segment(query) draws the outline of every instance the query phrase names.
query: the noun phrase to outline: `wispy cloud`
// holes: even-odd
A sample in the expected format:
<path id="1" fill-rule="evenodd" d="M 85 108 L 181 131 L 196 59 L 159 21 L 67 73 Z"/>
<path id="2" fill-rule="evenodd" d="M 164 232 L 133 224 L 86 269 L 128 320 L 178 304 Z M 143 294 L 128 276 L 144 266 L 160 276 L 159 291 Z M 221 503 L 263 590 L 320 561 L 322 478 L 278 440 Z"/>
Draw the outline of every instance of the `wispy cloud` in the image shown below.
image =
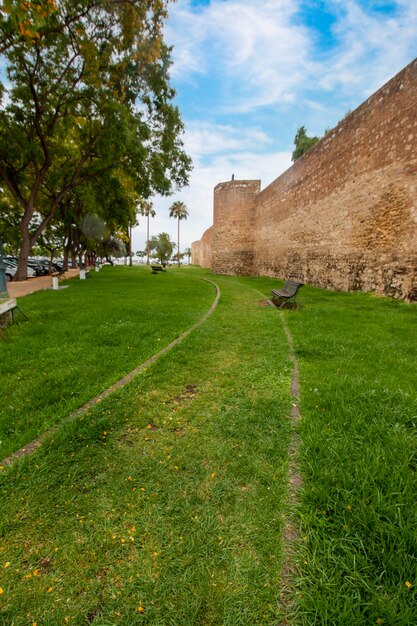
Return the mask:
<path id="1" fill-rule="evenodd" d="M 369 2 L 366 9 L 359 0 L 328 0 L 326 10 L 334 16 L 333 36 L 335 45 L 324 54 L 319 50 L 317 33 L 300 22 L 298 16 L 303 4 L 302 0 L 265 0 L 261 2 L 253 0 L 214 0 L 196 10 L 188 0 L 181 0 L 172 12 L 168 28 L 168 38 L 174 45 L 174 77 L 180 80 L 191 80 L 196 74 L 206 74 L 222 83 L 222 89 L 230 94 L 230 100 L 224 104 L 224 109 L 243 113 L 261 107 L 293 101 L 308 89 L 320 88 L 325 90 L 340 89 L 347 91 L 354 87 L 365 93 L 374 90 L 402 67 L 416 51 L 417 7 L 415 0 L 398 0 L 395 14 L 372 10 Z"/>
<path id="2" fill-rule="evenodd" d="M 186 125 L 185 147 L 195 163 L 189 186 L 177 196 L 190 207 L 190 217 L 182 226 L 184 246 L 199 238 L 212 222 L 213 186 L 235 174 L 235 178 L 260 178 L 264 187 L 291 165 L 292 141 L 297 127 L 304 123 L 311 134 L 320 134 L 339 120 L 348 108 L 354 108 L 417 55 L 417 0 L 263 0 L 213 0 L 199 4 L 190 0 L 179 0 L 171 6 L 166 40 L 174 46 L 173 80 L 181 94 Z M 156 200 L 157 217 L 153 223 L 154 232 L 174 232 L 173 222 L 168 217 L 168 207 L 176 198 L 160 199 Z M 317 10 L 324 13 L 326 25 L 323 29 Z M 305 19 L 308 12 L 313 19 Z"/>
<path id="3" fill-rule="evenodd" d="M 195 163 L 199 163 L 203 157 L 210 155 L 227 154 L 236 153 L 247 150 L 265 150 L 272 141 L 265 132 L 257 128 L 242 128 L 230 126 L 222 124 L 216 124 L 205 122 L 193 121 L 187 124 L 185 139 L 185 148 L 193 159 Z"/>
<path id="4" fill-rule="evenodd" d="M 224 81 L 223 89 L 233 95 L 230 104 L 234 110 L 248 110 L 273 103 L 280 99 L 293 100 L 296 88 L 309 66 L 308 51 L 310 46 L 308 32 L 304 26 L 292 23 L 299 3 L 295 0 L 265 0 L 261 3 L 250 0 L 232 0 L 225 2 L 214 0 L 196 12 L 188 0 L 181 0 L 173 11 L 168 27 L 167 37 L 174 46 L 174 61 L 173 76 L 177 79 L 187 80 L 197 73 L 210 75 L 211 80 Z"/>
<path id="5" fill-rule="evenodd" d="M 337 19 L 333 31 L 337 44 L 324 64 L 320 67 L 321 75 L 317 84 L 325 90 L 342 89 L 347 92 L 353 88 L 365 96 L 373 92 L 411 60 L 417 51 L 416 41 L 417 23 L 417 3 L 412 0 L 397 3 L 397 11 L 393 14 L 366 10 L 358 1 L 350 0 L 342 3 L 337 0 L 331 0 L 328 8 L 336 13 Z"/>

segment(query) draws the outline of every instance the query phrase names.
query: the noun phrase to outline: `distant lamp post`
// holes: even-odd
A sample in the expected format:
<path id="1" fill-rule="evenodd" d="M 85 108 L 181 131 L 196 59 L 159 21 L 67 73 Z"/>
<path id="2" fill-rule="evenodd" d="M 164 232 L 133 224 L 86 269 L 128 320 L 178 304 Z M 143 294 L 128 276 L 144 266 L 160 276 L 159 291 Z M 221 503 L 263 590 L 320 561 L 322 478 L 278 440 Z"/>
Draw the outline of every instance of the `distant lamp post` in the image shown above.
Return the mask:
<path id="1" fill-rule="evenodd" d="M 7 287 L 6 276 L 5 272 L 6 268 L 4 261 L 3 252 L 3 241 L 0 236 L 0 299 L 6 299 L 9 297 Z"/>

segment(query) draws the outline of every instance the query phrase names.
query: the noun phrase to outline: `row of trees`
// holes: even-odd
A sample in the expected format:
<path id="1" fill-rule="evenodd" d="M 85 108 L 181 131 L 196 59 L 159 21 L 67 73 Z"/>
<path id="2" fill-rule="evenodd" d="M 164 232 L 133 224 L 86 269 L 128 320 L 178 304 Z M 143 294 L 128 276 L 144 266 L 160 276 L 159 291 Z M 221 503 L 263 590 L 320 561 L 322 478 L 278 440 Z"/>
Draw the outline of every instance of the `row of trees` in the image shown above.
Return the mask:
<path id="1" fill-rule="evenodd" d="M 187 258 L 189 263 L 191 259 L 191 248 L 186 248 L 181 254 L 178 250 L 174 255 L 174 251 L 177 246 L 168 233 L 163 232 L 156 236 L 153 236 L 149 242 L 149 247 L 152 252 L 151 257 L 157 259 L 162 264 L 166 263 L 172 260 L 176 261 L 180 266 L 181 259 Z M 136 256 L 143 257 L 147 256 L 147 251 L 138 251 Z M 147 261 L 149 265 L 149 255 Z"/>
<path id="2" fill-rule="evenodd" d="M 174 251 L 177 246 L 168 233 L 163 232 L 156 236 L 153 236 L 148 242 L 149 246 L 147 251 L 139 251 L 135 254 L 140 257 L 143 258 L 147 256 L 148 265 L 150 257 L 158 260 L 162 265 L 172 260 L 173 260 L 180 264 L 181 259 L 188 258 L 188 262 L 190 262 L 191 254 L 191 248 L 186 248 L 182 254 L 178 252 L 174 254 Z"/>
<path id="3" fill-rule="evenodd" d="M 165 262 L 171 259 L 175 247 L 177 247 L 177 260 L 179 264 L 184 255 L 180 255 L 180 221 L 188 218 L 188 209 L 183 201 L 176 201 L 171 206 L 169 210 L 169 216 L 173 218 L 177 219 L 177 245 L 172 242 L 168 233 L 162 233 L 157 236 L 149 237 L 149 223 L 150 217 L 154 217 L 156 213 L 151 203 L 146 203 L 139 211 L 141 215 L 146 216 L 147 222 L 147 238 L 146 242 L 147 248 L 143 256 L 146 255 L 148 265 L 150 261 L 151 251 L 155 251 L 155 255 L 161 262 Z M 190 249 L 187 249 L 184 254 L 190 258 L 191 253 Z M 130 255 L 130 263 L 132 263 L 132 255 Z M 141 251 L 136 254 L 142 256 Z"/>
<path id="4" fill-rule="evenodd" d="M 153 210 L 149 200 L 153 194 L 168 195 L 187 184 L 192 162 L 183 150 L 182 136 L 183 126 L 178 109 L 173 103 L 174 92 L 169 83 L 170 51 L 163 41 L 162 26 L 167 14 L 168 0 L 78 0 L 3 0 L 0 15 L 0 61 L 6 69 L 6 78 L 0 86 L 0 230 L 5 241 L 20 252 L 16 280 L 26 279 L 27 259 L 34 247 L 52 245 L 58 240 L 64 241 L 64 259 L 75 259 L 82 248 L 104 256 L 111 253 L 129 240 L 129 232 L 136 221 L 137 212 L 149 218 Z"/>

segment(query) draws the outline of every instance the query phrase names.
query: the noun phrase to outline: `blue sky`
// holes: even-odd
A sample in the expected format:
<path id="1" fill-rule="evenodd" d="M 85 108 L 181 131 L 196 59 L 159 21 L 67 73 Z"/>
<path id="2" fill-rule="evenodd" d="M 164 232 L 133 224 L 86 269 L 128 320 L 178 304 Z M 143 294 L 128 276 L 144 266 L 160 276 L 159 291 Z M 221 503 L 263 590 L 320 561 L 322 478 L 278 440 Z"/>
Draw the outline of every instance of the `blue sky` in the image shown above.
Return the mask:
<path id="1" fill-rule="evenodd" d="M 184 144 L 194 163 L 189 186 L 169 198 L 154 198 L 157 215 L 151 222 L 151 234 L 167 231 L 176 239 L 176 223 L 168 218 L 168 207 L 176 200 L 183 200 L 189 208 L 189 219 L 181 223 L 181 248 L 189 246 L 212 224 L 213 187 L 219 182 L 227 180 L 234 174 L 236 179 L 261 179 L 263 189 L 290 166 L 294 135 L 299 126 L 305 125 L 309 134 L 321 136 L 326 128 L 335 126 L 348 110 L 353 110 L 375 91 L 417 56 L 417 0 L 179 0 L 170 6 L 170 16 L 165 29 L 166 42 L 173 46 L 172 84 L 177 92 L 176 100 L 186 126 Z M 146 228 L 143 219 L 134 232 L 134 250 L 145 248 Z"/>

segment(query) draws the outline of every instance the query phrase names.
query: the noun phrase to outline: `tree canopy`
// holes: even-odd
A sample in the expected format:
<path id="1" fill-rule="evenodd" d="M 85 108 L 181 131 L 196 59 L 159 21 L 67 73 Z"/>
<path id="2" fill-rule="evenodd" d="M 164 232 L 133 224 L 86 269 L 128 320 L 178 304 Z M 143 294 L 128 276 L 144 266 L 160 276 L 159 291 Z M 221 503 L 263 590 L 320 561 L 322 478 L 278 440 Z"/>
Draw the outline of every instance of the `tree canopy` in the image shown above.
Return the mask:
<path id="1" fill-rule="evenodd" d="M 156 257 L 160 262 L 161 264 L 165 263 L 169 261 L 176 246 L 176 245 L 171 239 L 169 234 L 164 232 L 152 237 L 149 243 L 150 249 L 154 251 Z"/>
<path id="2" fill-rule="evenodd" d="M 6 222 L 8 229 L 18 221 L 20 257 L 17 278 L 24 278 L 27 255 L 50 223 L 60 222 L 66 227 L 68 242 L 86 212 L 99 213 L 112 228 L 126 228 L 133 220 L 137 204 L 155 193 L 167 195 L 187 184 L 191 166 L 190 159 L 184 152 L 181 138 L 183 127 L 179 112 L 173 101 L 175 94 L 169 83 L 170 51 L 163 41 L 162 26 L 167 13 L 167 0 L 39 0 L 35 3 L 22 0 L 4 0 L 0 18 L 0 52 L 8 77 L 1 86 L 0 121 L 0 175 L 8 195 Z"/>
<path id="3" fill-rule="evenodd" d="M 294 141 L 295 148 L 292 154 L 292 161 L 294 162 L 299 158 L 316 143 L 321 139 L 317 136 L 309 137 L 307 134 L 305 126 L 304 125 L 298 128 L 295 136 Z"/>

